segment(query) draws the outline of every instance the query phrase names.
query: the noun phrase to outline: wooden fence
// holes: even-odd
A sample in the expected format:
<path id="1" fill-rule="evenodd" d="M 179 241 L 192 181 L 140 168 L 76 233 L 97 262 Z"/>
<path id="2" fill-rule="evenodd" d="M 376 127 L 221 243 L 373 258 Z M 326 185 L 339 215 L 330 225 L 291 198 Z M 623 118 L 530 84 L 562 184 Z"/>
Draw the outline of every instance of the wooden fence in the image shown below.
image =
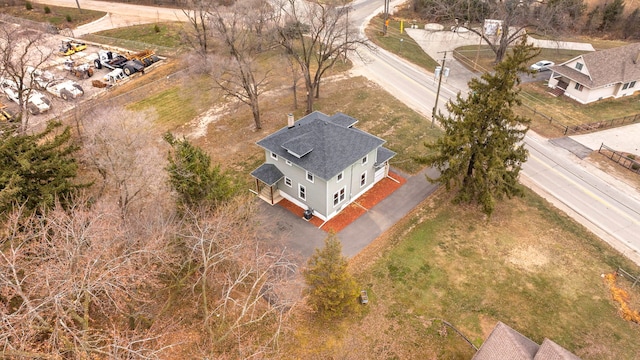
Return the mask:
<path id="1" fill-rule="evenodd" d="M 623 117 L 578 125 L 569 126 L 552 117 L 540 112 L 536 109 L 524 104 L 521 105 L 532 112 L 532 116 L 541 118 L 546 121 L 564 135 L 576 135 L 590 132 L 640 122 L 640 114 L 637 114 Z"/>
<path id="2" fill-rule="evenodd" d="M 636 161 L 634 155 L 627 155 L 623 153 L 608 147 L 602 143 L 598 151 L 600 153 L 635 173 L 640 175 L 640 162 Z"/>
<path id="3" fill-rule="evenodd" d="M 614 119 L 606 120 L 590 123 L 572 126 L 567 127 L 564 134 L 566 135 L 570 133 L 573 134 L 578 134 L 585 133 L 596 130 L 602 130 L 602 129 L 615 127 L 633 123 L 640 122 L 640 114 L 632 115 Z"/>

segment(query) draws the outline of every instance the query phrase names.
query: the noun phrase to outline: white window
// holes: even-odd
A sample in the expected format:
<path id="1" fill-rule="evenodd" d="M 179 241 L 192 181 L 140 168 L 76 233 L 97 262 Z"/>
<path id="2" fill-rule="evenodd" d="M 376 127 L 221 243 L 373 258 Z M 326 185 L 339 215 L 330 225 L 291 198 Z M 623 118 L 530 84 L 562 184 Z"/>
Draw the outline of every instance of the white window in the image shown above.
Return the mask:
<path id="1" fill-rule="evenodd" d="M 307 171 L 306 173 L 306 177 L 309 182 L 313 183 L 314 181 L 314 175 L 311 173 Z"/>
<path id="2" fill-rule="evenodd" d="M 291 187 L 292 187 L 292 180 L 290 178 L 286 177 L 284 177 L 284 182 L 286 186 Z"/>
<path id="3" fill-rule="evenodd" d="M 306 200 L 306 189 L 303 185 L 299 184 L 299 198 L 303 200 Z"/>
<path id="4" fill-rule="evenodd" d="M 333 199 L 333 203 L 334 207 L 336 206 L 340 203 L 345 200 L 346 196 L 346 187 L 341 188 L 338 192 L 334 193 Z"/>
<path id="5" fill-rule="evenodd" d="M 581 91 L 583 90 L 583 85 L 582 85 L 578 83 L 576 83 L 576 85 L 574 87 L 576 90 Z"/>
<path id="6" fill-rule="evenodd" d="M 365 173 L 362 173 L 360 181 L 360 187 L 362 187 L 366 185 L 367 173 L 368 172 L 363 172 Z"/>
<path id="7" fill-rule="evenodd" d="M 364 156 L 366 157 L 362 158 L 362 165 L 365 165 L 366 164 L 368 160 L 368 156 Z"/>
<path id="8" fill-rule="evenodd" d="M 630 81 L 629 88 L 634 88 L 636 83 L 636 81 L 632 81 L 631 83 Z"/>
<path id="9" fill-rule="evenodd" d="M 272 152 L 269 154 L 271 154 L 271 158 L 276 159 L 274 160 L 278 160 L 278 155 Z"/>
<path id="10" fill-rule="evenodd" d="M 626 90 L 629 86 L 629 83 L 625 83 L 623 86 L 622 90 Z"/>
<path id="11" fill-rule="evenodd" d="M 636 81 L 633 81 L 629 83 L 625 83 L 623 86 L 622 90 L 625 90 L 629 88 L 633 88 L 635 85 Z"/>
<path id="12" fill-rule="evenodd" d="M 575 66 L 576 69 L 578 70 L 582 70 L 583 66 L 583 64 L 579 62 L 577 62 Z"/>
<path id="13" fill-rule="evenodd" d="M 342 172 L 337 175 L 337 179 L 336 183 L 337 182 L 343 181 L 342 180 L 344 177 L 344 172 Z"/>
<path id="14" fill-rule="evenodd" d="M 288 160 L 285 159 L 285 163 L 290 166 L 292 166 L 292 162 Z"/>

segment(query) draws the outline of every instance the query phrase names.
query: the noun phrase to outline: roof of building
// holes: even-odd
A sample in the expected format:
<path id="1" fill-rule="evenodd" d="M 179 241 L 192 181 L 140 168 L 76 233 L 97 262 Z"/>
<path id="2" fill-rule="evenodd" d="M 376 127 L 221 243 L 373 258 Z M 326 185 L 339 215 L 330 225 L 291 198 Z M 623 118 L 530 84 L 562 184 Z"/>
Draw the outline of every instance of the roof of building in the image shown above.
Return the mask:
<path id="1" fill-rule="evenodd" d="M 324 180 L 329 180 L 372 151 L 380 147 L 385 141 L 377 137 L 352 127 L 358 120 L 341 113 L 337 113 L 331 117 L 316 111 L 296 121 L 293 127 L 285 127 L 257 142 L 259 146 L 297 165 Z"/>
<path id="2" fill-rule="evenodd" d="M 545 338 L 541 346 L 531 340 L 505 324 L 499 321 L 488 337 L 471 360 L 500 360 L 504 359 L 517 360 L 579 360 L 581 359 L 551 340 Z"/>
<path id="3" fill-rule="evenodd" d="M 251 175 L 256 178 L 268 185 L 271 186 L 278 182 L 278 181 L 284 177 L 284 175 L 275 165 L 271 164 L 267 164 L 263 164 L 252 172 Z"/>
<path id="4" fill-rule="evenodd" d="M 498 322 L 496 326 L 477 352 L 472 359 L 475 360 L 494 360 L 499 359 L 522 360 L 532 360 L 538 350 L 539 345 L 502 322 Z"/>
<path id="5" fill-rule="evenodd" d="M 620 83 L 624 83 L 640 80 L 640 43 L 634 43 L 625 46 L 583 54 L 550 69 L 569 78 L 588 88 L 596 88 L 611 84 Z M 586 75 L 575 69 L 564 65 L 571 62 L 581 57 L 590 75 Z"/>
<path id="6" fill-rule="evenodd" d="M 580 360 L 580 358 L 575 355 L 551 340 L 545 338 L 534 358 L 534 360 Z"/>

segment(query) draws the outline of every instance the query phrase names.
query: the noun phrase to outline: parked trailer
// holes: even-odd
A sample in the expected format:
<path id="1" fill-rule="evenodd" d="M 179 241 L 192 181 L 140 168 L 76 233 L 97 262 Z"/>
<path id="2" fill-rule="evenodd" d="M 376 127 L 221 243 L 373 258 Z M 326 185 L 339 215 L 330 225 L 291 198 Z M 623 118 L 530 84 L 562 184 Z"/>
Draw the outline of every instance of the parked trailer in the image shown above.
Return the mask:
<path id="1" fill-rule="evenodd" d="M 140 52 L 128 54 L 127 58 L 131 60 L 135 60 L 139 61 L 146 67 L 151 65 L 156 62 L 160 61 L 160 59 L 155 53 L 153 50 L 146 49 L 146 50 Z"/>

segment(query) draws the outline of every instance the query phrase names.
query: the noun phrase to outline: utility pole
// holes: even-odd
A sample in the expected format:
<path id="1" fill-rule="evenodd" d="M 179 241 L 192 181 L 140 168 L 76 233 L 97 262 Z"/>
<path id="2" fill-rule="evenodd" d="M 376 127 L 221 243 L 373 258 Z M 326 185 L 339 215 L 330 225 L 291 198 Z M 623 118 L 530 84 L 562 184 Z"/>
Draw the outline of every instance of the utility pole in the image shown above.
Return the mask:
<path id="1" fill-rule="evenodd" d="M 444 51 L 443 59 L 442 60 L 442 64 L 439 75 L 439 78 L 437 90 L 434 106 L 432 112 L 432 119 L 431 128 L 433 128 L 435 123 L 435 119 L 437 108 L 442 79 L 445 69 L 446 55 L 446 51 Z"/>
<path id="2" fill-rule="evenodd" d="M 390 0 L 383 0 L 385 1 L 384 6 L 384 14 L 383 31 L 383 35 L 387 35 L 388 26 L 389 22 L 389 12 Z"/>

